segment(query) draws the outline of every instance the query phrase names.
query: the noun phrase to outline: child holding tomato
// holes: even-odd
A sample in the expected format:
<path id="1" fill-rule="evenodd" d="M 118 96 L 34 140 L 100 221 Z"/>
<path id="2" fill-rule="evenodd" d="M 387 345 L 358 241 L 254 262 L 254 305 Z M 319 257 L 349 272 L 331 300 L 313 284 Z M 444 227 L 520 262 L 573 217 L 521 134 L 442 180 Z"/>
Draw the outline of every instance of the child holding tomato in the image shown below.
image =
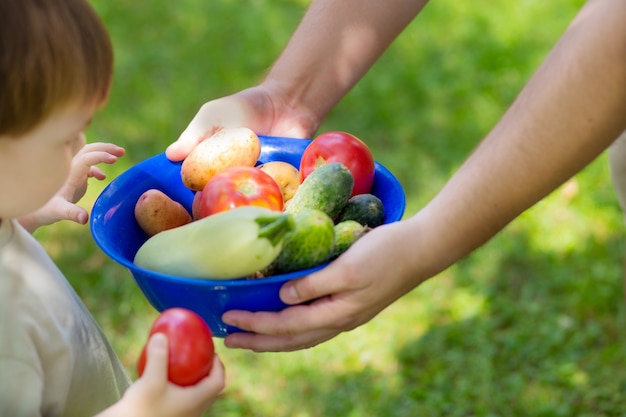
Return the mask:
<path id="1" fill-rule="evenodd" d="M 224 371 L 218 358 L 214 355 L 212 373 L 195 385 L 185 388 L 169 383 L 167 374 L 168 340 L 161 332 L 151 338 L 148 347 L 146 368 L 142 376 L 133 385 L 98 325 L 57 267 L 29 232 L 40 226 L 67 219 L 83 224 L 87 222 L 87 212 L 74 204 L 84 195 L 88 176 L 103 180 L 104 174 L 94 165 L 113 162 L 124 153 L 124 149 L 109 143 L 86 144 L 83 133 L 94 113 L 107 99 L 112 75 L 113 61 L 111 42 L 105 29 L 87 0 L 1 0 L 0 8 L 0 416 L 123 416 L 138 415 L 161 416 L 199 416 L 214 400 L 224 385 Z"/>
<path id="2" fill-rule="evenodd" d="M 252 332 L 228 335 L 225 340 L 226 346 L 261 351 L 286 351 L 310 347 L 369 321 L 390 304 L 481 246 L 516 217 L 582 169 L 613 143 L 626 128 L 625 110 L 626 106 L 626 3 L 622 0 L 596 0 L 586 2 L 546 59 L 499 122 L 435 198 L 415 215 L 400 222 L 378 227 L 361 238 L 346 252 L 329 266 L 307 277 L 284 284 L 280 294 L 286 304 L 310 303 L 276 313 L 227 312 L 223 317 L 224 322 Z M 426 0 L 392 0 L 384 2 L 356 0 L 313 0 L 287 46 L 260 85 L 205 103 L 176 142 L 166 150 L 171 160 L 182 160 L 206 133 L 222 126 L 245 126 L 262 135 L 312 138 L 326 115 L 360 79 L 426 4 Z M 612 173 L 622 204 L 626 207 L 626 135 L 610 148 Z M 415 103 L 416 112 L 424 103 Z"/>

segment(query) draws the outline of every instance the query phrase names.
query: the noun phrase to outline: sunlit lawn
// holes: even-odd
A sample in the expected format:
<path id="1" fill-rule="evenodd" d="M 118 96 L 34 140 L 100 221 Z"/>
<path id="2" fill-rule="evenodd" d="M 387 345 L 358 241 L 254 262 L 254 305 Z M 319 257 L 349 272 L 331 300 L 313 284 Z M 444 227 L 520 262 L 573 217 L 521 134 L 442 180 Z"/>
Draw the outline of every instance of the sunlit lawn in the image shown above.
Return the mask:
<path id="1" fill-rule="evenodd" d="M 622 277 L 623 228 L 621 215 L 611 187 L 605 155 L 515 222 L 483 248 L 398 301 L 365 326 L 312 349 L 291 353 L 260 354 L 227 350 L 217 338 L 217 348 L 227 368 L 228 387 L 213 409 L 218 416 L 618 416 L 625 415 L 626 363 Z M 508 106 L 580 6 L 583 0 L 462 2 L 432 1 L 356 88 L 337 107 L 319 130 L 348 130 L 368 142 L 376 158 L 392 170 L 403 183 L 408 197 L 407 216 L 431 199 Z M 103 183 L 94 182 L 83 204 L 88 208 L 107 182 L 128 167 L 163 150 L 181 132 L 203 102 L 255 84 L 283 47 L 309 2 L 300 1 L 204 1 L 196 0 L 139 2 L 93 0 L 112 33 L 117 56 L 115 80 L 109 106 L 97 115 L 88 133 L 90 140 L 112 141 L 127 147 L 127 154 L 115 167 L 104 167 L 110 178 Z M 87 228 L 63 223 L 37 233 L 97 318 L 133 376 L 135 363 L 156 311 L 146 302 L 127 271 L 104 256 L 93 242 Z"/>

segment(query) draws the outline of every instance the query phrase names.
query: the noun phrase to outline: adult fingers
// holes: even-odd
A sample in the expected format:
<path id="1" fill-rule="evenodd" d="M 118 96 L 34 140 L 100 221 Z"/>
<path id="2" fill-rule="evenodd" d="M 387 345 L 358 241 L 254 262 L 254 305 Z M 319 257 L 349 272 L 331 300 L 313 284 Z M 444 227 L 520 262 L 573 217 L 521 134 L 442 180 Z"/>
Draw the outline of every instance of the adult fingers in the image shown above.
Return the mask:
<path id="1" fill-rule="evenodd" d="M 316 330 L 285 336 L 281 336 L 240 332 L 231 334 L 224 339 L 224 343 L 226 347 L 231 348 L 247 349 L 256 352 L 287 352 L 309 348 L 331 339 L 341 332 L 327 329 L 316 329 Z"/>
<path id="2" fill-rule="evenodd" d="M 237 327 L 250 333 L 238 332 L 225 337 L 225 345 L 230 348 L 241 348 L 256 351 L 291 351 L 314 346 L 335 336 L 343 331 L 356 327 L 359 323 L 359 318 L 351 303 L 338 297 L 325 297 L 310 304 L 292 306 L 275 313 L 268 312 L 228 311 L 223 316 L 224 322 Z"/>
<path id="3" fill-rule="evenodd" d="M 334 294 L 360 288 L 363 284 L 358 279 L 358 272 L 348 263 L 334 262 L 321 270 L 299 279 L 291 280 L 287 282 L 281 287 L 279 295 L 281 300 L 287 304 L 299 304 L 317 299 Z"/>
<path id="4" fill-rule="evenodd" d="M 235 127 L 244 126 L 243 122 L 232 122 L 232 117 L 224 117 L 231 112 L 238 113 L 236 109 L 232 109 L 227 100 L 220 99 L 204 103 L 197 113 L 176 141 L 169 145 L 166 150 L 166 156 L 173 161 L 179 161 L 185 159 L 197 144 L 208 137 L 212 135 L 221 128 L 231 126 Z"/>
<path id="5" fill-rule="evenodd" d="M 248 127 L 254 131 L 258 131 L 252 122 L 253 117 L 249 108 L 248 100 L 240 94 L 235 94 L 206 102 L 199 110 L 177 140 L 168 146 L 166 150 L 166 156 L 173 161 L 180 161 L 187 157 L 188 155 L 198 143 L 212 135 L 217 131 L 223 128 L 229 128 Z"/>
<path id="6" fill-rule="evenodd" d="M 174 162 L 182 160 L 186 158 L 196 145 L 206 137 L 212 134 L 214 130 L 205 128 L 199 119 L 199 115 L 196 116 L 189 125 L 182 133 L 178 139 L 167 147 L 165 152 L 167 158 Z"/>

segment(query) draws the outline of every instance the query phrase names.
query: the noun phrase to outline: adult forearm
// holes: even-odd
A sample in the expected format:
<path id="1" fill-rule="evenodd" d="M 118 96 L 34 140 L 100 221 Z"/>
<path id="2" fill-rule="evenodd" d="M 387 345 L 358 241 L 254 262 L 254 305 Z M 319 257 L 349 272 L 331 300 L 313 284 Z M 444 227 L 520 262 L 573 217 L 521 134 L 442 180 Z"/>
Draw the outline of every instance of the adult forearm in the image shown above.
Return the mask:
<path id="1" fill-rule="evenodd" d="M 553 190 L 596 158 L 626 127 L 626 3 L 621 0 L 593 0 L 586 5 L 508 111 L 497 125 L 433 201 L 411 221 L 421 234 L 429 237 L 430 260 L 420 259 L 415 262 L 430 262 L 431 268 L 427 273 L 437 273 L 485 242 L 517 216 Z"/>
<path id="2" fill-rule="evenodd" d="M 284 51 L 271 69 L 263 83 L 272 89 L 281 91 L 283 97 L 287 97 L 289 101 L 288 105 L 310 114 L 312 118 L 321 121 L 337 102 L 356 84 L 399 34 L 422 9 L 427 0 L 391 0 L 387 1 L 373 0 L 314 0 Z"/>

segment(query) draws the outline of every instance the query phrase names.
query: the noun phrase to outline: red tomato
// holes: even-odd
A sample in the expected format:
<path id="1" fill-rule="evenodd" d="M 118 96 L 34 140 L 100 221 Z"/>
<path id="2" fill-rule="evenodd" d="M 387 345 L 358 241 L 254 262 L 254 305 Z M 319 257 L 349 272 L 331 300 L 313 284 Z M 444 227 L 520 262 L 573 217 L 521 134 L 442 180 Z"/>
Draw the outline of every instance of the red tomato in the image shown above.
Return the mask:
<path id="1" fill-rule="evenodd" d="M 170 382 L 182 386 L 194 385 L 209 374 L 213 365 L 214 352 L 213 335 L 208 325 L 199 315 L 192 311 L 182 308 L 170 308 L 162 312 L 155 321 L 150 331 L 150 336 L 156 333 L 162 333 L 167 336 L 169 349 L 168 366 L 168 378 Z M 137 370 L 139 377 L 143 374 L 146 362 L 146 346 L 144 346 L 139 359 Z"/>
<path id="2" fill-rule="evenodd" d="M 356 137 L 348 133 L 335 131 L 320 134 L 309 144 L 303 153 L 300 164 L 300 173 L 302 182 L 315 168 L 330 162 L 339 162 L 345 165 L 350 171 L 354 178 L 354 186 L 352 195 L 369 193 L 373 183 L 375 168 L 374 160 L 371 152 L 365 143 Z"/>
<path id="3" fill-rule="evenodd" d="M 283 198 L 280 188 L 274 179 L 267 173 L 255 167 L 238 166 L 224 169 L 215 174 L 207 183 L 203 189 L 199 204 L 200 216 L 204 217 L 240 206 L 251 205 L 263 207 L 278 211 L 283 211 Z"/>

